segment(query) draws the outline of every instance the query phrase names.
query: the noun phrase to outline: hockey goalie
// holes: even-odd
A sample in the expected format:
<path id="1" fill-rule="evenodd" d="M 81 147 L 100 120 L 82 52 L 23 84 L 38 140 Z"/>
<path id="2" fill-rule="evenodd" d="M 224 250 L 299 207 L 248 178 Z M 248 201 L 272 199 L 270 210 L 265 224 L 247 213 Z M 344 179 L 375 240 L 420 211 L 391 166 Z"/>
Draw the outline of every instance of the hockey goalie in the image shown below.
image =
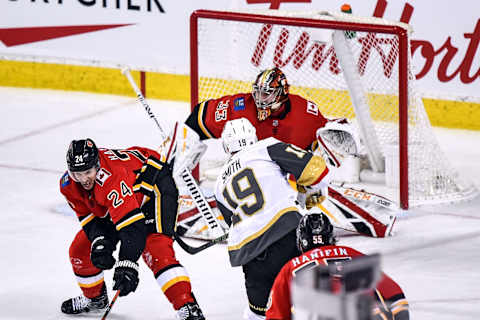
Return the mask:
<path id="1" fill-rule="evenodd" d="M 322 115 L 318 106 L 300 96 L 289 93 L 289 85 L 285 75 L 278 67 L 259 72 L 252 86 L 252 92 L 232 95 L 204 101 L 195 106 L 185 123 L 191 133 L 195 132 L 200 140 L 219 137 L 227 121 L 244 117 L 248 119 L 256 129 L 259 140 L 274 137 L 283 142 L 292 144 L 304 149 L 315 150 L 328 158 L 329 166 L 340 173 L 347 168 L 342 163 L 347 159 L 361 155 L 362 146 L 353 129 L 345 119 L 329 120 Z M 343 186 L 331 184 L 326 190 L 305 190 L 304 198 L 308 201 L 308 205 L 329 215 L 335 226 L 348 230 L 375 237 L 383 237 L 389 235 L 395 219 L 394 211 L 390 208 L 380 205 L 381 202 L 392 203 L 387 198 L 378 203 L 367 199 L 381 199 L 376 195 L 368 194 L 362 191 L 343 188 Z M 210 229 L 201 226 L 201 219 L 197 219 L 195 230 L 203 229 L 208 233 Z M 185 235 L 193 234 L 186 225 Z M 196 215 L 191 215 L 188 221 L 193 222 Z M 212 238 L 208 235 L 203 233 L 202 238 Z M 361 191 L 366 197 L 358 197 Z"/>

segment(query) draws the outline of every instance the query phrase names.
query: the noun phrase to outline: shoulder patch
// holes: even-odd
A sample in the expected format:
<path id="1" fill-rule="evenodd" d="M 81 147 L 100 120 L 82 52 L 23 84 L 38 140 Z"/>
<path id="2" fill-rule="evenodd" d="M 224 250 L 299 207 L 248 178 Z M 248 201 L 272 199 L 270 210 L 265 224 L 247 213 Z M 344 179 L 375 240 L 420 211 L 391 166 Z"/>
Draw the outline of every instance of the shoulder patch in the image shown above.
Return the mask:
<path id="1" fill-rule="evenodd" d="M 98 172 L 97 173 L 96 178 L 96 182 L 101 186 L 103 186 L 105 182 L 112 174 L 103 168 L 100 168 Z"/>
<path id="2" fill-rule="evenodd" d="M 307 113 L 314 114 L 312 115 L 318 116 L 319 112 L 319 110 L 315 103 L 308 101 L 307 104 Z"/>
<path id="3" fill-rule="evenodd" d="M 246 109 L 245 108 L 245 101 L 244 97 L 240 97 L 235 99 L 233 105 L 234 103 L 234 111 L 238 111 Z"/>
<path id="4" fill-rule="evenodd" d="M 70 178 L 68 172 L 65 172 L 63 176 L 61 178 L 61 186 L 62 188 L 65 187 L 70 184 Z"/>

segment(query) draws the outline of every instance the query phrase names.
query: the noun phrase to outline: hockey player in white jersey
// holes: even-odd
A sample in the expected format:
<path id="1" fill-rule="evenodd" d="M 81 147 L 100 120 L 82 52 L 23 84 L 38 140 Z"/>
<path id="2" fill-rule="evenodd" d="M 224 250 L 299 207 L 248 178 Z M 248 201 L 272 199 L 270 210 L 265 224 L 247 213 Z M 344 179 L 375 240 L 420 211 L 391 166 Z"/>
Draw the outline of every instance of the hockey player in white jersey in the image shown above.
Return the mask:
<path id="1" fill-rule="evenodd" d="M 301 217 L 301 208 L 297 200 L 297 193 L 287 182 L 287 173 L 292 174 L 300 184 L 312 190 L 320 190 L 328 184 L 329 171 L 323 158 L 292 145 L 284 143 L 272 137 L 257 142 L 256 130 L 247 119 L 241 118 L 227 122 L 221 136 L 224 150 L 232 156 L 223 167 L 222 172 L 217 179 L 215 191 L 218 206 L 229 225 L 228 249 L 231 266 L 242 266 L 245 278 L 245 283 L 249 304 L 245 311 L 244 319 L 264 319 L 270 289 L 278 272 L 287 261 L 300 254 L 295 244 L 295 230 Z"/>

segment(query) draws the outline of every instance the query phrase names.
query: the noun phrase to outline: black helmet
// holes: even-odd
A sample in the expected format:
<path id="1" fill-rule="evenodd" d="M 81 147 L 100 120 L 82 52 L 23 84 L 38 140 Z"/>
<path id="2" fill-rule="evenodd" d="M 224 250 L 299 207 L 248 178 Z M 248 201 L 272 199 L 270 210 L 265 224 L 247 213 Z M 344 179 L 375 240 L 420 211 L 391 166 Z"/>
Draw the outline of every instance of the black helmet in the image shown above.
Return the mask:
<path id="1" fill-rule="evenodd" d="M 84 140 L 74 140 L 71 142 L 67 152 L 66 158 L 69 172 L 75 172 L 84 171 L 94 167 L 99 167 L 99 159 L 98 150 L 95 144 L 91 139 L 88 138 Z"/>
<path id="2" fill-rule="evenodd" d="M 334 245 L 336 242 L 333 232 L 333 227 L 327 216 L 322 213 L 310 213 L 302 217 L 296 230 L 296 240 L 298 249 L 302 252 L 305 252 L 319 246 Z"/>

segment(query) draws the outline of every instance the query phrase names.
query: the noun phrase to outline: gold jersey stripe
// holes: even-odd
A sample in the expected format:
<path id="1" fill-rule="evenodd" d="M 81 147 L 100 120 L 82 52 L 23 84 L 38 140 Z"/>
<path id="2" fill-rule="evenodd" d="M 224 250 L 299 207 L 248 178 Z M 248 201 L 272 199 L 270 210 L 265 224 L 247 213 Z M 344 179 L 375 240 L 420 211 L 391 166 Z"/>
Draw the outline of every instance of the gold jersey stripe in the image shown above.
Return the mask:
<path id="1" fill-rule="evenodd" d="M 82 227 L 83 227 L 88 223 L 93 220 L 95 216 L 94 215 L 93 213 L 89 214 L 88 216 L 81 220 L 81 222 L 80 222 Z"/>
<path id="2" fill-rule="evenodd" d="M 272 226 L 281 216 L 287 212 L 293 211 L 298 212 L 298 208 L 293 206 L 285 208 L 280 211 L 271 219 L 269 223 L 260 230 L 248 237 L 238 244 L 233 246 L 228 246 L 228 250 L 230 251 L 239 249 L 247 243 L 259 237 L 260 236 Z"/>
<path id="3" fill-rule="evenodd" d="M 197 120 L 200 127 L 203 133 L 209 138 L 213 138 L 213 137 L 207 129 L 204 123 L 203 122 L 203 116 L 204 108 L 206 104 L 206 101 L 205 101 L 200 104 L 198 115 L 198 119 Z"/>
<path id="4" fill-rule="evenodd" d="M 159 170 L 160 170 L 164 167 L 163 166 L 152 159 L 148 159 L 147 162 L 147 164 L 151 165 Z"/>
<path id="5" fill-rule="evenodd" d="M 170 288 L 172 286 L 179 282 L 190 282 L 190 280 L 188 276 L 180 276 L 172 279 L 163 285 L 161 289 L 164 292 Z"/>
<path id="6" fill-rule="evenodd" d="M 154 189 L 154 187 L 153 186 L 149 184 L 144 181 L 143 181 L 139 184 L 137 184 L 133 186 L 133 190 L 136 191 L 138 191 L 139 190 L 141 186 L 148 190 L 149 191 L 153 191 Z"/>
<path id="7" fill-rule="evenodd" d="M 133 216 L 121 223 L 116 226 L 117 231 L 119 231 L 123 228 L 143 218 L 145 218 L 144 214 L 140 212 L 140 213 L 137 214 Z"/>
<path id="8" fill-rule="evenodd" d="M 162 233 L 162 228 L 161 213 L 162 215 L 161 208 L 161 193 L 158 188 L 156 184 L 154 187 L 155 199 L 156 200 L 155 207 L 156 224 L 156 228 L 157 232 Z"/>
<path id="9" fill-rule="evenodd" d="M 319 156 L 313 156 L 307 164 L 301 174 L 297 182 L 299 185 L 309 186 L 316 182 L 326 169 L 326 165 L 324 159 Z"/>

